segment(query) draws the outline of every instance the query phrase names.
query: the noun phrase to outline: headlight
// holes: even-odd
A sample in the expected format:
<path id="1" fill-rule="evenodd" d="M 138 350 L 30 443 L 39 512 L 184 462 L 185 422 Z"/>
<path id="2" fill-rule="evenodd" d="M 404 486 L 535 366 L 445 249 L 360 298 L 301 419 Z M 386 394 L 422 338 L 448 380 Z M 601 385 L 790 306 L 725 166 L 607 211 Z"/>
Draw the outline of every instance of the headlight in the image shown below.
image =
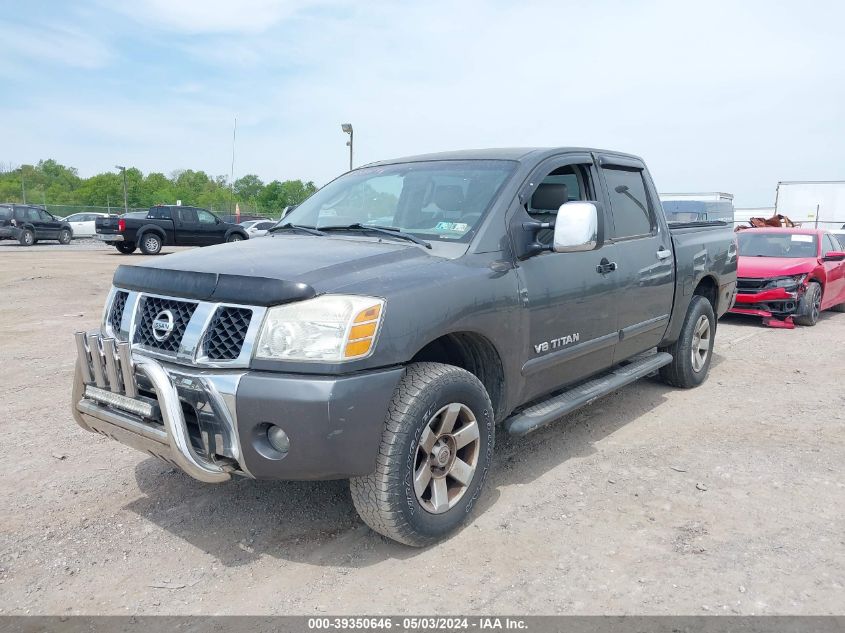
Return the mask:
<path id="1" fill-rule="evenodd" d="M 324 295 L 316 298 L 272 308 L 267 311 L 255 354 L 255 358 L 279 360 L 314 361 L 328 361 L 337 362 L 365 358 L 373 352 L 385 305 L 384 300 L 372 297 L 349 295 Z"/>
<path id="2" fill-rule="evenodd" d="M 767 288 L 788 288 L 797 286 L 803 282 L 806 276 L 807 275 L 802 274 L 793 276 L 785 277 L 772 280 L 767 284 Z"/>

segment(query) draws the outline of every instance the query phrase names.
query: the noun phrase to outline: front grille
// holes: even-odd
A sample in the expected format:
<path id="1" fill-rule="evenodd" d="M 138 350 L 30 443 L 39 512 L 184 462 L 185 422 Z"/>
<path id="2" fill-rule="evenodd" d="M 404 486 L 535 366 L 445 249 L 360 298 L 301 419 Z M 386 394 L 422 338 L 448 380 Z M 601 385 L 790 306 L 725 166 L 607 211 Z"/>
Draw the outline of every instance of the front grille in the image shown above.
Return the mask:
<path id="1" fill-rule="evenodd" d="M 215 314 L 204 337 L 202 345 L 203 354 L 210 360 L 236 360 L 241 352 L 252 315 L 252 311 L 248 309 L 229 307 L 219 307 Z"/>
<path id="2" fill-rule="evenodd" d="M 109 317 L 109 322 L 112 332 L 115 337 L 120 338 L 121 326 L 124 311 L 126 303 L 128 297 L 128 293 L 123 291 L 118 291 L 115 295 L 112 305 Z"/>
<path id="3" fill-rule="evenodd" d="M 146 296 L 142 299 L 138 323 L 133 342 L 148 348 L 174 353 L 178 351 L 188 323 L 196 308 L 195 303 Z M 160 341 L 156 339 L 153 330 L 153 322 L 163 311 L 169 311 L 173 317 L 173 329 L 167 337 Z"/>
<path id="4" fill-rule="evenodd" d="M 737 278 L 737 291 L 740 293 L 753 293 L 760 292 L 771 281 L 768 279 L 762 278 Z"/>

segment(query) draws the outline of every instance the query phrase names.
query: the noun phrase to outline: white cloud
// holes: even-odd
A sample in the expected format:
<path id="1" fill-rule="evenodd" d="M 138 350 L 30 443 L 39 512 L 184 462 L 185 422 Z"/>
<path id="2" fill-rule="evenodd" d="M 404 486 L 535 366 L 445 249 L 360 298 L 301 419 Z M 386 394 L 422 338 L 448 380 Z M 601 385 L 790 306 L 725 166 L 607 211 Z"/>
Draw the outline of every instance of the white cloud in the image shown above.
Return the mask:
<path id="1" fill-rule="evenodd" d="M 285 18 L 295 13 L 305 2 L 274 0 L 138 0 L 127 3 L 109 3 L 108 7 L 122 12 L 139 22 L 173 31 L 192 34 L 211 33 L 260 33 L 268 30 Z"/>
<path id="2" fill-rule="evenodd" d="M 96 69 L 105 66 L 112 57 L 112 53 L 108 47 L 89 33 L 65 26 L 46 24 L 40 25 L 35 28 L 8 23 L 0 23 L 0 40 L 4 51 L 2 64 L 0 69 L 19 76 L 30 69 L 29 65 L 35 63 L 46 63 L 86 69 Z"/>

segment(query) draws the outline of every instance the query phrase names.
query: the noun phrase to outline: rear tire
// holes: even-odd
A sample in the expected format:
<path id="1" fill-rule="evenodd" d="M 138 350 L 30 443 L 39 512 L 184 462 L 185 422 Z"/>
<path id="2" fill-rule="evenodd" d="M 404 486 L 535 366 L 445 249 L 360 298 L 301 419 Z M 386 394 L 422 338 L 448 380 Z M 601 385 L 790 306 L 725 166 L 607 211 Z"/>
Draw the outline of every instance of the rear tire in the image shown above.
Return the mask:
<path id="1" fill-rule="evenodd" d="M 349 480 L 352 497 L 358 515 L 376 532 L 407 545 L 420 547 L 432 544 L 457 528 L 467 517 L 480 494 L 490 468 L 495 437 L 493 408 L 485 388 L 474 375 L 458 367 L 437 363 L 415 363 L 408 366 L 389 406 L 374 473 Z"/>
<path id="2" fill-rule="evenodd" d="M 115 244 L 116 249 L 123 254 L 129 254 L 133 253 L 136 249 L 135 243 L 129 242 L 120 242 Z"/>
<path id="3" fill-rule="evenodd" d="M 670 353 L 673 357 L 673 361 L 659 370 L 660 378 L 669 385 L 680 388 L 691 388 L 702 384 L 706 378 L 712 358 L 716 326 L 716 321 L 712 305 L 704 296 L 694 295 L 688 308 L 678 340 L 670 346 L 659 350 Z"/>
<path id="4" fill-rule="evenodd" d="M 799 325 L 811 327 L 817 324 L 821 311 L 822 291 L 821 286 L 815 282 L 810 282 L 807 287 L 799 303 L 798 309 L 794 321 Z"/>
<path id="5" fill-rule="evenodd" d="M 61 245 L 67 245 L 71 243 L 72 239 L 72 232 L 68 229 L 62 229 L 59 234 L 58 240 Z"/>
<path id="6" fill-rule="evenodd" d="M 143 254 L 148 255 L 157 255 L 160 253 L 163 244 L 160 236 L 154 233 L 147 233 L 140 238 L 140 248 Z"/>
<path id="7" fill-rule="evenodd" d="M 19 243 L 23 246 L 30 246 L 35 245 L 36 241 L 34 233 L 31 229 L 23 229 L 19 236 Z"/>

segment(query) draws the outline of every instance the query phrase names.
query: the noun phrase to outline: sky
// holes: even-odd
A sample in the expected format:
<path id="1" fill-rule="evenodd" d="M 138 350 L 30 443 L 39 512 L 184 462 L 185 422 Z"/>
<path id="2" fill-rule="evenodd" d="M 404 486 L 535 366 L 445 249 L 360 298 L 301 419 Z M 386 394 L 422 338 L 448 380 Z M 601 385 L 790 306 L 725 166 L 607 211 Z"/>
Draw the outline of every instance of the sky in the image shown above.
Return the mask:
<path id="1" fill-rule="evenodd" d="M 474 1 L 457 2 L 208 0 L 58 1 L 0 0 L 0 121 L 0 163 L 18 165 L 52 157 L 87 177 L 125 163 L 146 172 L 194 169 L 227 176 L 231 171 L 233 120 L 238 117 L 234 177 L 254 172 L 265 181 L 301 178 L 321 185 L 348 168 L 348 153 L 340 123 L 354 124 L 355 164 L 413 154 L 465 148 L 520 146 L 586 146 L 625 151 L 644 157 L 661 192 L 720 191 L 734 193 L 736 207 L 772 206 L 778 180 L 845 180 L 845 2 L 719 1 Z"/>

